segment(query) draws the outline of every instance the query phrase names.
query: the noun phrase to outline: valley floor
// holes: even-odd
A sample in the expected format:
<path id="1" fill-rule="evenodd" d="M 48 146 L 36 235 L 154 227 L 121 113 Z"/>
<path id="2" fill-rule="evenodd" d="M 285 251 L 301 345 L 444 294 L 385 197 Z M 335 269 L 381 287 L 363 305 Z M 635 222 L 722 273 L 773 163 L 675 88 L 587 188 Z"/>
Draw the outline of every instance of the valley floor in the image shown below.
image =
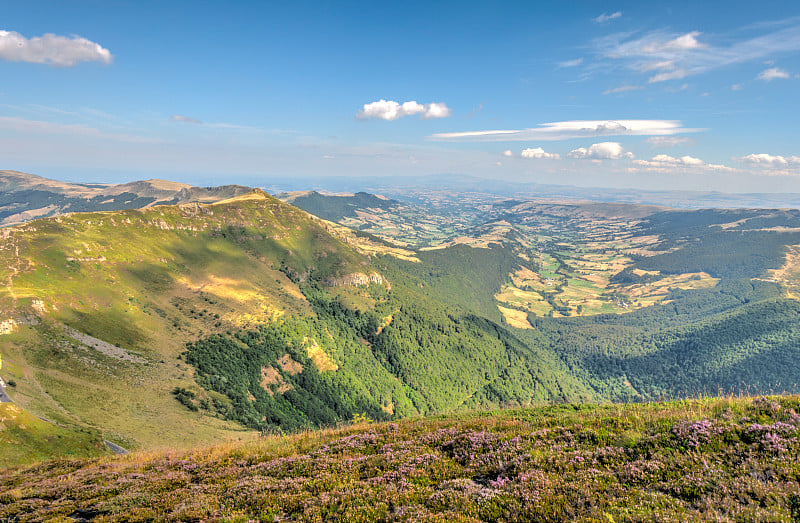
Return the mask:
<path id="1" fill-rule="evenodd" d="M 405 420 L 398 423 L 358 423 L 346 427 L 166 454 L 139 453 L 113 458 L 56 461 L 0 472 L 0 520 L 39 521 L 51 518 L 79 518 L 103 521 L 198 520 L 247 521 L 540 521 L 796 521 L 800 514 L 800 442 L 800 395 L 751 398 L 724 398 L 630 405 L 570 405 L 494 411 Z"/>

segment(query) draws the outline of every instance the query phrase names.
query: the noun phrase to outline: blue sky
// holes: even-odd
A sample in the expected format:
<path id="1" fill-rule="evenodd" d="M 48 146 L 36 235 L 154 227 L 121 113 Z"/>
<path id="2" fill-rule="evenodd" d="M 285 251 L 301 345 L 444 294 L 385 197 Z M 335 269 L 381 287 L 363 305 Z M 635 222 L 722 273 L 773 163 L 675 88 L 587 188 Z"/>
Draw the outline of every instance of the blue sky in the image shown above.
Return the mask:
<path id="1" fill-rule="evenodd" d="M 15 169 L 62 179 L 111 182 L 160 177 L 200 184 L 239 183 L 258 185 L 274 178 L 333 175 L 401 177 L 450 173 L 495 179 L 595 186 L 744 191 L 800 191 L 800 5 L 796 2 L 438 2 L 157 2 L 153 1 L 0 2 L 0 169 Z"/>

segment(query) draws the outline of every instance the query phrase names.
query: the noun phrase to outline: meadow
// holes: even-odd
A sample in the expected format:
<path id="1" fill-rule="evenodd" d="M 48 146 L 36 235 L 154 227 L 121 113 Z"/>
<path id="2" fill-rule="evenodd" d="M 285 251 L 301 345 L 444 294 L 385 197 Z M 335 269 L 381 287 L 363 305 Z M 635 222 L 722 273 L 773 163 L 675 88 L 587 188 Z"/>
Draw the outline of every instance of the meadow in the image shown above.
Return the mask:
<path id="1" fill-rule="evenodd" d="M 664 403 L 595 405 L 566 404 L 538 408 L 501 410 L 373 423 L 361 416 L 338 428 L 170 453 L 139 453 L 113 458 L 63 459 L 0 472 L 0 517 L 21 521 L 56 521 L 82 518 L 97 521 L 343 521 L 457 521 L 461 522 L 546 521 L 796 521 L 800 516 L 799 396 L 699 399 Z"/>

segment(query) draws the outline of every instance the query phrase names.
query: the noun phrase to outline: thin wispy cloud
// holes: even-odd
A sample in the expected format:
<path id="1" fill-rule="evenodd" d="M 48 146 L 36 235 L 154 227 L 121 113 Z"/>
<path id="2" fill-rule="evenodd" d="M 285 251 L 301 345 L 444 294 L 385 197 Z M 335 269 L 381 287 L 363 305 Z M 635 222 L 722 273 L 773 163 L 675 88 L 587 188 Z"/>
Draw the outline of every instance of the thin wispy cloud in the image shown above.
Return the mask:
<path id="1" fill-rule="evenodd" d="M 551 141 L 603 136 L 638 136 L 671 135 L 690 132 L 697 132 L 703 130 L 684 127 L 680 121 L 672 120 L 578 120 L 574 121 L 555 122 L 539 124 L 540 127 L 515 130 L 494 130 L 439 133 L 428 136 L 430 140 L 443 141 L 499 142 L 506 141 Z"/>
<path id="2" fill-rule="evenodd" d="M 71 67 L 81 62 L 100 62 L 109 65 L 113 59 L 112 52 L 98 44 L 80 36 L 62 36 L 49 33 L 38 37 L 27 38 L 19 33 L 12 31 L 0 30 L 0 59 L 12 62 L 25 62 L 49 65 L 59 67 Z"/>
<path id="3" fill-rule="evenodd" d="M 603 13 L 592 20 L 595 22 L 598 23 L 604 23 L 619 18 L 623 15 L 621 11 L 617 11 L 610 14 Z"/>
<path id="4" fill-rule="evenodd" d="M 579 66 L 583 61 L 583 57 L 581 57 L 576 59 L 560 62 L 558 63 L 558 67 L 561 68 L 566 68 Z"/>
<path id="5" fill-rule="evenodd" d="M 699 30 L 681 34 L 662 31 L 655 31 L 644 34 L 636 33 L 618 33 L 595 40 L 594 45 L 600 62 L 594 65 L 595 69 L 610 70 L 617 64 L 630 70 L 647 74 L 649 83 L 665 82 L 703 73 L 729 65 L 770 59 L 777 55 L 800 51 L 800 21 L 794 19 L 772 26 L 764 26 L 772 32 L 728 43 L 731 37 L 703 34 Z M 783 71 L 777 70 L 778 75 Z"/>
<path id="6" fill-rule="evenodd" d="M 787 79 L 791 78 L 791 74 L 786 71 L 781 69 L 777 67 L 773 67 L 763 71 L 758 74 L 757 79 L 760 80 L 769 82 L 776 79 Z"/>
<path id="7" fill-rule="evenodd" d="M 655 147 L 674 147 L 680 145 L 691 143 L 691 139 L 687 137 L 677 136 L 655 136 L 647 138 L 647 139 L 644 141 Z"/>
<path id="8" fill-rule="evenodd" d="M 602 93 L 604 95 L 615 94 L 632 91 L 643 89 L 643 86 L 629 85 L 624 85 L 614 88 L 608 89 Z"/>
<path id="9" fill-rule="evenodd" d="M 452 112 L 445 103 L 436 103 L 420 104 L 415 101 L 409 101 L 401 104 L 395 101 L 381 99 L 380 101 L 364 104 L 362 108 L 356 115 L 356 119 L 362 120 L 371 119 L 381 119 L 389 121 L 395 120 L 405 116 L 420 115 L 422 119 L 432 119 L 443 118 L 451 116 Z"/>
<path id="10" fill-rule="evenodd" d="M 99 139 L 135 143 L 159 143 L 160 140 L 152 138 L 119 133 L 113 133 L 83 124 L 68 124 L 37 120 L 32 120 L 16 117 L 0 117 L 0 129 L 21 133 L 52 135 L 62 135 L 91 137 Z"/>
<path id="11" fill-rule="evenodd" d="M 174 115 L 170 117 L 172 121 L 183 123 L 199 124 L 203 124 L 202 121 L 194 118 L 182 115 Z"/>

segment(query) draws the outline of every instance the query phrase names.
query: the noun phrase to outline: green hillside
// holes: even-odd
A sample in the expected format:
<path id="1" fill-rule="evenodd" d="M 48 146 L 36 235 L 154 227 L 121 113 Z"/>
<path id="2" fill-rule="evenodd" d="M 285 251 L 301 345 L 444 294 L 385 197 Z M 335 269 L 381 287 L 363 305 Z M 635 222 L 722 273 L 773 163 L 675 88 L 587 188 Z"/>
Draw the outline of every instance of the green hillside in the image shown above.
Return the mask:
<path id="1" fill-rule="evenodd" d="M 242 427 L 212 416 L 202 416 L 186 409 L 170 392 L 177 386 L 200 391 L 194 380 L 192 368 L 177 359 L 187 343 L 215 332 L 254 326 L 281 316 L 310 312 L 310 307 L 295 282 L 310 276 L 333 282 L 364 270 L 369 261 L 334 238 L 306 214 L 259 192 L 215 205 L 163 206 L 145 210 L 70 215 L 3 229 L 1 279 L 7 284 L 0 288 L 0 310 L 7 334 L 1 336 L 5 378 L 16 382 L 13 399 L 26 409 L 63 424 L 100 430 L 104 437 L 127 448 L 191 445 L 227 437 L 245 437 Z"/>
<path id="2" fill-rule="evenodd" d="M 395 521 L 517 522 L 560 521 L 796 521 L 800 516 L 800 491 L 796 483 L 800 468 L 800 397 L 782 397 L 728 398 L 631 405 L 567 405 L 470 413 L 374 424 L 360 423 L 335 429 L 169 453 L 140 453 L 116 458 L 61 460 L 0 473 L 0 517 L 31 521 L 97 518 L 102 521 L 201 520 L 232 521 L 329 521 L 352 522 Z"/>
<path id="3" fill-rule="evenodd" d="M 0 403 L 0 465 L 0 469 L 60 457 L 77 457 L 100 456 L 112 454 L 104 444 L 97 431 L 89 429 L 70 429 L 39 418 L 12 403 Z"/>
<path id="4" fill-rule="evenodd" d="M 798 391 L 800 333 L 796 328 L 800 308 L 782 283 L 795 276 L 797 232 L 778 224 L 794 225 L 797 213 L 764 211 L 665 212 L 647 207 L 533 205 L 522 201 L 498 205 L 491 221 L 471 229 L 476 234 L 433 249 L 398 248 L 367 234 L 349 232 L 258 191 L 213 204 L 185 204 L 137 210 L 76 214 L 39 220 L 1 230 L 0 325 L 5 380 L 15 382 L 10 392 L 17 405 L 75 432 L 93 434 L 129 449 L 185 448 L 217 441 L 337 426 L 355 417 L 384 421 L 475 409 L 574 402 L 642 401 L 730 391 L 736 393 Z"/>
<path id="5" fill-rule="evenodd" d="M 389 210 L 398 206 L 399 202 L 364 192 L 359 192 L 352 195 L 324 195 L 314 191 L 295 194 L 290 193 L 279 195 L 277 197 L 312 214 L 327 220 L 338 222 L 346 218 L 357 217 L 358 211 L 367 212 L 371 210 Z"/>
<path id="6" fill-rule="evenodd" d="M 13 400 L 27 409 L 69 427 L 99 431 L 103 437 L 126 448 L 184 447 L 226 438 L 251 438 L 257 431 L 289 431 L 334 425 L 358 415 L 387 419 L 483 406 L 526 405 L 595 397 L 594 393 L 569 375 L 566 367 L 548 352 L 526 344 L 500 326 L 456 305 L 457 281 L 438 294 L 416 286 L 420 279 L 360 254 L 328 232 L 328 225 L 258 191 L 211 205 L 194 204 L 125 211 L 82 214 L 39 220 L 3 230 L 2 248 L 6 264 L 0 275 L 7 284 L 0 291 L 0 309 L 5 327 L 3 341 L 4 377 L 15 381 Z M 489 257 L 486 271 L 495 271 Z"/>

